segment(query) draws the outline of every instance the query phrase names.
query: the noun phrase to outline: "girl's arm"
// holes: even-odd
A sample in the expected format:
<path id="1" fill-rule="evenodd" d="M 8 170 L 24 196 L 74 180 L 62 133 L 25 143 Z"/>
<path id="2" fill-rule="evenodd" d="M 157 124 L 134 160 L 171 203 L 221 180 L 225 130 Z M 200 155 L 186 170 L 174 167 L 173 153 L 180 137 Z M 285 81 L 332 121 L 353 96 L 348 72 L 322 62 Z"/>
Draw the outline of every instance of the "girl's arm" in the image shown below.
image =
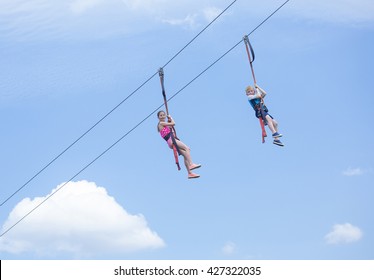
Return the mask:
<path id="1" fill-rule="evenodd" d="M 159 122 L 160 125 L 164 127 L 167 126 L 174 126 L 175 124 L 174 120 L 169 116 L 168 115 L 168 120 L 170 121 L 166 122 Z"/>

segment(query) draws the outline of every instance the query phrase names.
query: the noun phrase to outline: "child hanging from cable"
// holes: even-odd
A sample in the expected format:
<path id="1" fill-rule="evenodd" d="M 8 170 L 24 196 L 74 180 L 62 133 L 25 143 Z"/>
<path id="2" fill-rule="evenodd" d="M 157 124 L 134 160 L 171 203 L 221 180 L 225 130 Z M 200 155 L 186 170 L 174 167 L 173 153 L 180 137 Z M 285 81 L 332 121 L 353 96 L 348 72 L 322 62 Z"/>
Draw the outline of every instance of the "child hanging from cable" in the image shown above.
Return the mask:
<path id="1" fill-rule="evenodd" d="M 284 144 L 278 139 L 283 135 L 278 132 L 278 124 L 276 120 L 268 113 L 268 110 L 263 101 L 263 99 L 266 95 L 266 92 L 256 84 L 254 89 L 251 85 L 246 88 L 246 94 L 248 98 L 248 100 L 254 110 L 255 110 L 255 114 L 257 118 L 262 118 L 264 122 L 264 124 L 268 126 L 272 133 L 272 135 L 274 139 L 273 144 L 280 146 L 284 146 Z"/>
<path id="2" fill-rule="evenodd" d="M 164 111 L 160 111 L 156 114 L 159 120 L 157 127 L 158 131 L 162 137 L 167 142 L 169 147 L 172 149 L 174 145 L 172 141 L 171 134 L 172 133 L 171 129 L 175 124 L 174 120 L 173 120 L 170 115 L 168 117 Z M 193 173 L 192 170 L 196 169 L 201 167 L 201 164 L 197 164 L 193 163 L 190 153 L 190 148 L 180 140 L 175 138 L 176 144 L 181 154 L 184 158 L 184 162 L 188 173 L 188 179 L 200 178 L 200 175 Z M 169 120 L 166 122 L 166 116 Z"/>

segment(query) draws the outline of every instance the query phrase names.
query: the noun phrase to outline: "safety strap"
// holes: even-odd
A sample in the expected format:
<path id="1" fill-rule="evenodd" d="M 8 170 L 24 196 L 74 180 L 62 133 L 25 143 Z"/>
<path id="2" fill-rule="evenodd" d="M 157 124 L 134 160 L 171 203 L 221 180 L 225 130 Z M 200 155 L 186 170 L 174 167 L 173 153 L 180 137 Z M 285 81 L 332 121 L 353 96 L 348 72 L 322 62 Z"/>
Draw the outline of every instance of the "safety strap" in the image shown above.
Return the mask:
<path id="1" fill-rule="evenodd" d="M 251 69 L 252 75 L 254 82 L 255 86 L 257 84 L 253 66 L 252 64 L 255 59 L 255 56 L 254 51 L 251 45 L 249 40 L 248 35 L 245 35 L 243 39 L 243 40 L 245 44 L 248 57 Z M 264 118 L 265 115 L 263 111 L 262 106 L 260 106 L 261 118 L 259 118 L 260 125 L 262 132 L 262 143 L 265 143 L 265 137 L 267 137 L 267 136 L 264 123 L 265 119 Z M 263 98 L 261 98 L 261 103 L 265 104 L 264 103 Z"/>
<path id="2" fill-rule="evenodd" d="M 170 136 L 166 139 L 164 140 L 168 140 L 169 137 L 171 137 L 173 145 L 172 145 L 175 161 L 176 164 L 179 171 L 181 169 L 179 163 L 178 155 L 181 155 L 181 153 L 178 146 L 176 142 L 176 139 L 178 139 L 174 125 L 171 129 Z M 166 93 L 164 85 L 164 73 L 163 68 L 160 68 L 159 71 L 160 81 L 161 83 L 162 93 L 164 101 L 165 108 L 167 116 L 169 116 L 168 106 L 167 102 Z"/>
<path id="3" fill-rule="evenodd" d="M 260 124 L 262 131 L 262 143 L 265 143 L 265 137 L 267 137 L 267 136 L 265 128 L 266 121 L 265 114 L 263 107 L 262 103 L 261 105 L 260 103 L 259 105 L 260 119 L 259 117 Z"/>

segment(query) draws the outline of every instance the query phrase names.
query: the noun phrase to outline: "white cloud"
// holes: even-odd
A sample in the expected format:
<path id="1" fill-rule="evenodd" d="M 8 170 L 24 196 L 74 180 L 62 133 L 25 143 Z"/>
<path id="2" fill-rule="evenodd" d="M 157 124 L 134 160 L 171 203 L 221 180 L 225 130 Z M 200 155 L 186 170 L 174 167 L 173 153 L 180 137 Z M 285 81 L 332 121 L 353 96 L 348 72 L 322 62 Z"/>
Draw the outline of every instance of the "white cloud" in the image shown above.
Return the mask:
<path id="1" fill-rule="evenodd" d="M 236 244 L 230 241 L 229 241 L 222 247 L 222 251 L 225 255 L 229 255 L 233 254 L 236 250 Z"/>
<path id="2" fill-rule="evenodd" d="M 191 1 L 187 0 L 55 0 L 1 0 L 0 5 L 0 38 L 21 40 L 59 39 L 72 40 L 70 39 L 99 38 L 150 29 L 159 23 L 165 23 L 187 27 L 198 27 L 210 21 L 230 3 L 224 0 L 216 0 L 213 7 L 210 0 Z M 298 18 L 326 22 L 335 22 L 354 25 L 366 25 L 374 23 L 374 6 L 371 0 L 305 0 L 301 1 L 290 1 L 280 12 L 277 17 Z M 260 2 L 246 1 L 235 3 L 225 14 L 229 13 L 236 16 L 243 14 L 253 17 L 264 18 L 284 1 L 282 0 L 269 0 Z"/>
<path id="3" fill-rule="evenodd" d="M 87 258 L 109 254 L 111 256 L 140 250 L 162 248 L 165 242 L 153 231 L 149 227 L 144 216 L 140 214 L 135 215 L 130 214 L 117 203 L 113 197 L 109 196 L 103 187 L 98 187 L 94 182 L 80 181 L 78 182 L 70 182 L 27 217 L 7 233 L 0 240 L 0 250 L 14 254 L 29 253 L 39 256 L 68 256 L 68 258 Z M 27 198 L 18 203 L 9 215 L 7 220 L 3 226 L 2 232 L 11 226 L 44 200 L 48 196 L 31 199 Z M 62 186 L 60 184 L 51 194 Z"/>
<path id="4" fill-rule="evenodd" d="M 197 15 L 192 15 L 188 14 L 184 19 L 166 19 L 162 20 L 162 22 L 167 23 L 171 25 L 180 25 L 187 26 L 191 28 L 194 28 L 192 27 L 196 26 L 196 21 Z"/>
<path id="5" fill-rule="evenodd" d="M 354 226 L 349 223 L 344 223 L 346 224 L 338 224 L 334 225 L 332 231 L 325 236 L 325 239 L 328 244 L 332 244 L 349 243 L 356 242 L 360 240 L 362 238 L 363 234 L 360 228 Z"/>
<path id="6" fill-rule="evenodd" d="M 215 7 L 206 7 L 208 8 L 204 8 L 201 12 L 199 11 L 192 14 L 187 14 L 184 18 L 170 19 L 162 19 L 162 22 L 167 23 L 173 25 L 188 26 L 186 27 L 193 28 L 199 26 L 199 23 L 208 23 L 215 19 L 222 11 L 223 10 Z"/>
<path id="7" fill-rule="evenodd" d="M 223 10 L 219 8 L 213 7 L 209 7 L 205 9 L 204 9 L 203 13 L 205 18 L 207 22 L 210 22 L 220 14 Z"/>
<path id="8" fill-rule="evenodd" d="M 348 168 L 347 170 L 343 171 L 343 175 L 348 176 L 358 176 L 363 175 L 365 171 L 363 169 L 359 168 Z"/>
<path id="9" fill-rule="evenodd" d="M 177 1 L 171 0 L 59 0 L 1 0 L 0 5 L 0 38 L 24 40 L 59 39 L 71 40 L 72 38 L 103 37 L 127 33 L 152 28 L 158 23 L 163 23 L 191 27 L 195 27 L 203 24 L 218 12 L 219 8 L 209 8 L 209 0 L 196 1 L 182 0 Z M 218 1 L 217 5 L 224 7 L 227 3 L 223 1 Z"/>
<path id="10" fill-rule="evenodd" d="M 311 19 L 315 19 L 327 21 L 350 22 L 374 22 L 374 6 L 372 0 L 304 0 L 302 1 L 290 1 L 281 9 L 281 14 L 287 15 L 291 12 L 292 16 L 296 16 Z M 206 15 L 208 20 L 220 13 L 222 8 L 226 7 L 232 1 L 223 1 L 215 0 L 213 3 L 221 8 L 209 7 L 212 1 L 206 0 L 193 1 L 187 0 L 121 0 L 127 7 L 137 12 L 143 11 L 153 15 L 166 13 L 173 14 L 182 12 L 191 14 L 192 9 L 196 14 L 201 12 Z M 285 0 L 269 0 L 265 1 L 237 1 L 230 10 L 235 11 L 236 14 L 242 11 L 246 13 L 262 14 L 266 11 L 267 14 L 285 2 Z"/>

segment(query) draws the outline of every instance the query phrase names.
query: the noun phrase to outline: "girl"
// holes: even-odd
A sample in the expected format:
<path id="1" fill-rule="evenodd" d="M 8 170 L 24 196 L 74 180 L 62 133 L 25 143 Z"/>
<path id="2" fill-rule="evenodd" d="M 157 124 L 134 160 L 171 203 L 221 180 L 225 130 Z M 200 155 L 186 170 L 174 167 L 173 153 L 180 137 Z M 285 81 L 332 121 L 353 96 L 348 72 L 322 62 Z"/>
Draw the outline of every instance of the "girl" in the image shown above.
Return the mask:
<path id="1" fill-rule="evenodd" d="M 171 129 L 175 124 L 174 120 L 173 120 L 169 114 L 168 118 L 168 122 L 166 122 L 166 114 L 164 111 L 159 111 L 157 114 L 159 120 L 157 128 L 162 138 L 164 138 L 168 144 L 168 146 L 172 149 L 174 144 L 173 143 L 171 133 L 172 133 Z M 192 170 L 196 169 L 202 166 L 200 165 L 202 164 L 196 164 L 192 161 L 190 153 L 190 148 L 178 139 L 175 139 L 177 145 L 180 152 L 184 158 L 184 163 L 186 167 L 188 174 L 188 179 L 198 178 L 201 176 L 200 175 L 193 173 Z"/>

